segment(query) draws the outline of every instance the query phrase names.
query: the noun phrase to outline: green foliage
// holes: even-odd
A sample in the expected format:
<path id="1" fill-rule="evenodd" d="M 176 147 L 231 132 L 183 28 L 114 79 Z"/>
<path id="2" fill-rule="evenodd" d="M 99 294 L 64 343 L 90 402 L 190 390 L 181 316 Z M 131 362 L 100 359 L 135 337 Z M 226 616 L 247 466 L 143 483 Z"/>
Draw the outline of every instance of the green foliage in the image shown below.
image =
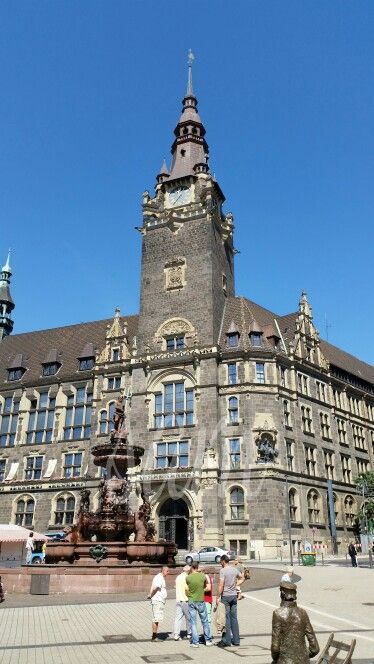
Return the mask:
<path id="1" fill-rule="evenodd" d="M 370 471 L 368 472 L 363 474 L 358 477 L 354 480 L 358 488 L 362 491 L 362 488 L 365 488 L 365 494 L 368 489 L 370 491 L 369 492 L 374 490 L 374 471 Z"/>

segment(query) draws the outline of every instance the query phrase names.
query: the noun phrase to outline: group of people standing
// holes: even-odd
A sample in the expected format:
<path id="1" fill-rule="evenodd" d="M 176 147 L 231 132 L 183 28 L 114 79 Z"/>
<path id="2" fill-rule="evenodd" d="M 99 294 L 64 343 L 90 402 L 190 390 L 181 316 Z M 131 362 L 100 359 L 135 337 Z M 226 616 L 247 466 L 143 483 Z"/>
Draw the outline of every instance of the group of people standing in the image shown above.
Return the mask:
<path id="1" fill-rule="evenodd" d="M 225 614 L 222 624 L 225 633 L 216 645 L 221 648 L 240 645 L 240 639 L 237 615 L 237 600 L 242 597 L 240 591 L 240 585 L 244 579 L 242 572 L 237 561 L 231 566 L 227 555 L 222 555 L 221 560 L 221 567 L 215 605 L 213 610 L 213 576 L 200 570 L 198 562 L 194 562 L 190 565 L 186 565 L 177 577 L 175 582 L 176 596 L 176 606 L 174 626 L 174 639 L 178 641 L 181 637 L 182 620 L 185 619 L 187 635 L 190 639 L 190 646 L 196 648 L 200 645 L 197 620 L 199 616 L 203 631 L 203 642 L 208 647 L 213 645 L 212 624 L 212 617 L 213 611 L 219 610 Z M 151 640 L 156 641 L 158 637 L 158 627 L 164 616 L 164 608 L 167 595 L 166 583 L 165 579 L 169 572 L 168 567 L 163 567 L 161 572 L 154 577 L 148 597 L 151 601 L 152 607 L 152 633 Z"/>

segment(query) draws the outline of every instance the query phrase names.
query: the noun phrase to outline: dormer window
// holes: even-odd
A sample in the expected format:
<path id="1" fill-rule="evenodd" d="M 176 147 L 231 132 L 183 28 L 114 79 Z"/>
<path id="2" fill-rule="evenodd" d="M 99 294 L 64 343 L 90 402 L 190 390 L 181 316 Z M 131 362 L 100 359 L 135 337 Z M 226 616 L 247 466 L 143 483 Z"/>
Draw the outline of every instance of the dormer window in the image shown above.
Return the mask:
<path id="1" fill-rule="evenodd" d="M 61 365 L 60 363 L 56 362 L 52 363 L 44 363 L 42 369 L 42 376 L 46 377 L 48 376 L 56 375 Z"/>
<path id="2" fill-rule="evenodd" d="M 118 348 L 113 348 L 111 354 L 111 359 L 113 362 L 117 362 L 120 361 L 120 349 Z"/>
<path id="3" fill-rule="evenodd" d="M 254 347 L 261 347 L 262 345 L 262 333 L 260 332 L 252 332 L 250 333 L 250 337 L 251 345 Z"/>
<path id="4" fill-rule="evenodd" d="M 180 335 L 173 336 L 166 338 L 166 351 L 180 350 L 185 348 L 185 335 L 182 334 Z"/>
<path id="5" fill-rule="evenodd" d="M 24 363 L 22 354 L 17 354 L 13 360 L 7 368 L 8 372 L 8 381 L 16 381 L 21 379 L 26 370 Z"/>
<path id="6" fill-rule="evenodd" d="M 86 371 L 90 370 L 94 367 L 95 361 L 95 355 L 94 348 L 92 343 L 87 343 L 84 347 L 81 353 L 78 357 L 79 365 L 79 371 Z"/>
<path id="7" fill-rule="evenodd" d="M 21 368 L 16 368 L 18 369 L 9 369 L 8 372 L 8 381 L 13 381 L 20 380 L 25 372 L 25 369 Z"/>
<path id="8" fill-rule="evenodd" d="M 227 338 L 228 346 L 231 348 L 237 347 L 239 343 L 239 333 L 237 332 L 232 332 L 227 334 Z"/>

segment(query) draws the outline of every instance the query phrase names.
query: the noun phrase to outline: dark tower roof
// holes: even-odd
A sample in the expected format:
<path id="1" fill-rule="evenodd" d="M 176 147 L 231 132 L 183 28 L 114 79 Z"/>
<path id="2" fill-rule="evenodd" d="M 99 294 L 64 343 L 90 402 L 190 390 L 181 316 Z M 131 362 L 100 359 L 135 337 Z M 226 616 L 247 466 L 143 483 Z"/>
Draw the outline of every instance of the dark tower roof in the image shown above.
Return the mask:
<path id="1" fill-rule="evenodd" d="M 0 273 L 0 340 L 5 336 L 9 335 L 12 331 L 14 323 L 10 316 L 11 312 L 16 307 L 10 293 L 10 279 L 12 274 L 10 266 L 10 252 L 8 252 L 7 260 Z"/>

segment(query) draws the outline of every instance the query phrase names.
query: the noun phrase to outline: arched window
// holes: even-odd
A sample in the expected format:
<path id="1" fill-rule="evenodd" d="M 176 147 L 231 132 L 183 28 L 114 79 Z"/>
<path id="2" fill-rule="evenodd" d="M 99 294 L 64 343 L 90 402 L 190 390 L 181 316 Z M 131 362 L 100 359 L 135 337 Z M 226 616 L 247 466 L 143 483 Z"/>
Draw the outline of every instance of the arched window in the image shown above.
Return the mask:
<path id="1" fill-rule="evenodd" d="M 230 491 L 230 518 L 233 520 L 240 520 L 245 518 L 245 511 L 244 492 L 241 487 L 233 487 Z"/>
<path id="2" fill-rule="evenodd" d="M 300 522 L 300 521 L 299 498 L 298 493 L 295 488 L 291 488 L 289 491 L 289 504 L 290 520 L 294 522 Z"/>
<path id="3" fill-rule="evenodd" d="M 113 419 L 115 408 L 115 402 L 110 402 L 106 409 L 101 410 L 99 416 L 99 434 L 108 434 L 113 428 Z"/>
<path id="4" fill-rule="evenodd" d="M 321 523 L 321 501 L 319 493 L 313 489 L 308 492 L 307 497 L 308 508 L 309 522 L 312 523 L 317 524 Z"/>
<path id="5" fill-rule="evenodd" d="M 74 520 L 75 504 L 75 498 L 71 494 L 67 494 L 58 497 L 56 501 L 55 517 L 54 521 L 55 525 L 63 525 L 72 524 Z"/>
<path id="6" fill-rule="evenodd" d="M 356 501 L 351 495 L 347 495 L 344 500 L 344 508 L 346 525 L 349 527 L 353 527 L 355 525 L 355 521 L 357 512 Z"/>
<path id="7" fill-rule="evenodd" d="M 33 523 L 33 520 L 35 508 L 35 502 L 33 498 L 29 497 L 23 497 L 18 500 L 16 504 L 15 521 L 16 525 L 27 527 L 31 527 Z"/>
<path id="8" fill-rule="evenodd" d="M 229 398 L 228 402 L 228 406 L 229 422 L 232 423 L 237 423 L 238 421 L 238 398 L 233 396 Z"/>

